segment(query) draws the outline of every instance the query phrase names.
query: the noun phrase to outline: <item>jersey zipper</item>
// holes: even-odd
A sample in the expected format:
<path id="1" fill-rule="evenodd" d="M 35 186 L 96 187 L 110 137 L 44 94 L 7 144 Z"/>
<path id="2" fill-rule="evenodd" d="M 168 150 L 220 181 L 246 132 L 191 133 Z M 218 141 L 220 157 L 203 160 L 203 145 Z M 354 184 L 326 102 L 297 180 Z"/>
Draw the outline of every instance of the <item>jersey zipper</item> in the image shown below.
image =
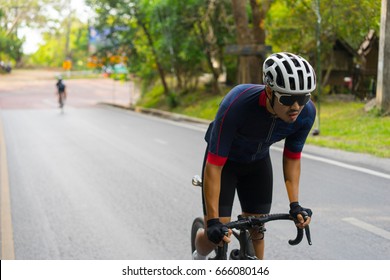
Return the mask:
<path id="1" fill-rule="evenodd" d="M 276 118 L 273 118 L 270 129 L 268 135 L 266 139 L 266 143 L 268 143 L 270 140 L 276 123 Z"/>
<path id="2" fill-rule="evenodd" d="M 263 145 L 263 142 L 259 143 L 256 153 L 254 153 L 252 157 L 252 161 L 255 161 L 256 159 L 257 154 L 260 153 Z"/>

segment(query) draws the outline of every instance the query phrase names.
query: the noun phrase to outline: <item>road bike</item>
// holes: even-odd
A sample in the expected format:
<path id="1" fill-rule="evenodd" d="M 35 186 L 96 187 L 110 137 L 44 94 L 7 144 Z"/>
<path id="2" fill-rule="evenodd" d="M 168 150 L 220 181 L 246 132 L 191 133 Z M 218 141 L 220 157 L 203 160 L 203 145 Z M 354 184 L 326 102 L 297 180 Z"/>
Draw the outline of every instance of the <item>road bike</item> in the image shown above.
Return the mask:
<path id="1" fill-rule="evenodd" d="M 232 221 L 226 224 L 226 227 L 232 230 L 232 235 L 238 240 L 239 248 L 231 250 L 229 257 L 230 260 L 255 260 L 256 258 L 252 242 L 250 231 L 256 230 L 259 233 L 264 236 L 266 230 L 264 225 L 268 222 L 278 220 L 289 220 L 294 222 L 294 227 L 296 222 L 290 214 L 284 213 L 278 214 L 270 214 L 259 217 L 246 217 L 239 215 L 237 221 Z M 198 217 L 193 220 L 191 231 L 191 253 L 195 251 L 195 238 L 199 230 L 204 229 L 204 220 L 202 217 Z M 303 229 L 297 227 L 297 237 L 288 241 L 289 245 L 298 245 L 302 240 L 305 233 L 309 245 L 312 245 L 310 230 L 309 226 L 307 226 Z M 217 246 L 215 250 L 214 249 L 215 256 L 207 258 L 210 260 L 227 260 L 228 244 L 223 242 L 223 246 Z M 197 175 L 192 178 L 192 184 L 195 186 L 202 186 L 202 179 Z M 304 217 L 306 219 L 308 215 Z"/>
<path id="2" fill-rule="evenodd" d="M 58 99 L 59 103 L 59 107 L 61 110 L 61 112 L 64 112 L 65 98 L 64 93 L 59 93 Z"/>

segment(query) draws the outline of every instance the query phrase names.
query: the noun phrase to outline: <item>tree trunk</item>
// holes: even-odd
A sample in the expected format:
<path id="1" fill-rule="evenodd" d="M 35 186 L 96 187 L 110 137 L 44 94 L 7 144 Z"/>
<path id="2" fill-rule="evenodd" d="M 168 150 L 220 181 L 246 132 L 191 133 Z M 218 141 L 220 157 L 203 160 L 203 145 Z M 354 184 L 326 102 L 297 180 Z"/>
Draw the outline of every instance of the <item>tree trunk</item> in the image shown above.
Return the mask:
<path id="1" fill-rule="evenodd" d="M 379 51 L 378 62 L 378 73 L 376 95 L 376 100 L 379 107 L 385 114 L 390 114 L 390 79 L 389 81 L 390 73 L 390 68 L 389 63 L 387 63 L 390 59 L 390 6 L 389 1 L 382 0 L 381 16 L 380 37 Z"/>
<path id="2" fill-rule="evenodd" d="M 164 94 L 167 96 L 169 96 L 169 90 L 165 77 L 165 73 L 163 68 L 160 62 L 159 61 L 156 49 L 155 49 L 153 40 L 145 24 L 140 18 L 137 19 L 145 34 L 148 40 L 148 42 L 152 51 L 157 67 L 164 90 Z"/>
<path id="3" fill-rule="evenodd" d="M 248 18 L 246 9 L 247 1 L 239 0 L 232 0 L 233 12 L 236 24 L 237 42 L 238 45 L 252 45 L 250 44 L 265 45 L 265 32 L 263 26 L 264 17 L 270 6 L 270 0 L 264 0 L 262 9 L 261 10 L 256 0 L 250 0 L 253 17 L 253 29 L 250 31 Z M 240 55 L 239 60 L 238 83 L 262 83 L 262 66 L 264 58 L 256 55 L 244 56 Z"/>
<path id="4" fill-rule="evenodd" d="M 263 7 L 259 8 L 258 1 L 254 0 L 250 0 L 253 17 L 253 32 L 254 40 L 255 44 L 261 45 L 265 45 L 266 33 L 264 28 L 264 24 L 265 18 L 267 13 L 270 8 L 271 2 L 273 0 L 265 0 L 261 1 Z M 256 64 L 253 67 L 253 71 L 256 73 L 253 76 L 253 80 L 259 83 L 262 83 L 262 67 L 265 57 L 261 56 L 257 56 Z"/>
<path id="5" fill-rule="evenodd" d="M 247 1 L 237 0 L 232 0 L 233 13 L 236 25 L 236 36 L 238 45 L 246 45 L 251 44 L 252 40 L 248 25 L 248 19 L 246 11 L 246 5 Z M 250 83 L 250 79 L 249 57 L 239 56 L 238 79 L 238 83 Z"/>
<path id="6" fill-rule="evenodd" d="M 219 72 L 214 66 L 212 62 L 212 56 L 211 52 L 210 45 L 207 41 L 206 34 L 202 26 L 201 22 L 198 22 L 198 28 L 200 32 L 200 35 L 207 61 L 207 65 L 208 65 L 213 77 L 212 82 L 213 93 L 217 95 L 220 91 L 220 90 L 218 82 L 219 76 Z"/>

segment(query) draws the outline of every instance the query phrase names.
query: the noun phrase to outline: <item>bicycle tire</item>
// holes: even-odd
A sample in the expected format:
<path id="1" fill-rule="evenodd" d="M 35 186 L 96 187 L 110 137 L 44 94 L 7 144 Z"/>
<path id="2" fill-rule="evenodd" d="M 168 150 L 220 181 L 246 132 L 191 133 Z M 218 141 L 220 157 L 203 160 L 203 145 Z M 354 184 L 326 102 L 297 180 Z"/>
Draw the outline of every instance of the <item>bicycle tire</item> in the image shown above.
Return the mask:
<path id="1" fill-rule="evenodd" d="M 196 217 L 198 218 L 195 218 L 192 224 L 191 233 L 191 255 L 196 249 L 195 244 L 195 240 L 197 233 L 199 229 L 204 229 L 204 219 L 200 217 Z"/>
<path id="2" fill-rule="evenodd" d="M 240 254 L 239 249 L 234 249 L 232 250 L 231 251 L 229 256 L 229 260 L 240 260 Z"/>

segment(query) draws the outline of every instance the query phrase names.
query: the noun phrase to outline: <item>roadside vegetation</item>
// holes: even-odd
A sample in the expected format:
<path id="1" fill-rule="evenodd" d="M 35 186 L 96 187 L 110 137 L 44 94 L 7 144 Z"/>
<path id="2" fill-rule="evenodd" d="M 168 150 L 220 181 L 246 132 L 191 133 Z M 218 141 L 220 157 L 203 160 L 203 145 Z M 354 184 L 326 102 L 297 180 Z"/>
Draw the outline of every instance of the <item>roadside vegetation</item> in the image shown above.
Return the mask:
<path id="1" fill-rule="evenodd" d="M 353 152 L 366 153 L 381 157 L 390 158 L 390 116 L 383 116 L 375 109 L 368 112 L 364 111 L 365 103 L 360 101 L 337 101 L 333 100 L 321 102 L 320 115 L 320 136 L 310 136 L 307 143 L 325 147 L 334 148 Z"/>
<path id="2" fill-rule="evenodd" d="M 365 111 L 365 102 L 356 100 L 352 101 L 344 100 L 339 101 L 335 95 L 324 98 L 320 105 L 320 135 L 315 136 L 311 135 L 308 138 L 307 143 L 324 147 L 333 148 L 352 152 L 365 153 L 380 157 L 390 158 L 390 116 L 382 116 L 378 110 L 374 109 L 368 112 Z M 156 108 L 203 119 L 210 120 L 214 118 L 220 102 L 224 94 L 218 96 L 207 94 L 207 87 L 201 88 L 197 91 L 191 93 L 180 99 L 180 103 L 172 110 L 163 97 L 162 88 L 157 86 L 144 95 L 137 105 L 149 108 Z M 314 123 L 313 129 L 318 127 L 318 123 Z M 224 91 L 227 92 L 230 88 L 225 86 Z"/>

